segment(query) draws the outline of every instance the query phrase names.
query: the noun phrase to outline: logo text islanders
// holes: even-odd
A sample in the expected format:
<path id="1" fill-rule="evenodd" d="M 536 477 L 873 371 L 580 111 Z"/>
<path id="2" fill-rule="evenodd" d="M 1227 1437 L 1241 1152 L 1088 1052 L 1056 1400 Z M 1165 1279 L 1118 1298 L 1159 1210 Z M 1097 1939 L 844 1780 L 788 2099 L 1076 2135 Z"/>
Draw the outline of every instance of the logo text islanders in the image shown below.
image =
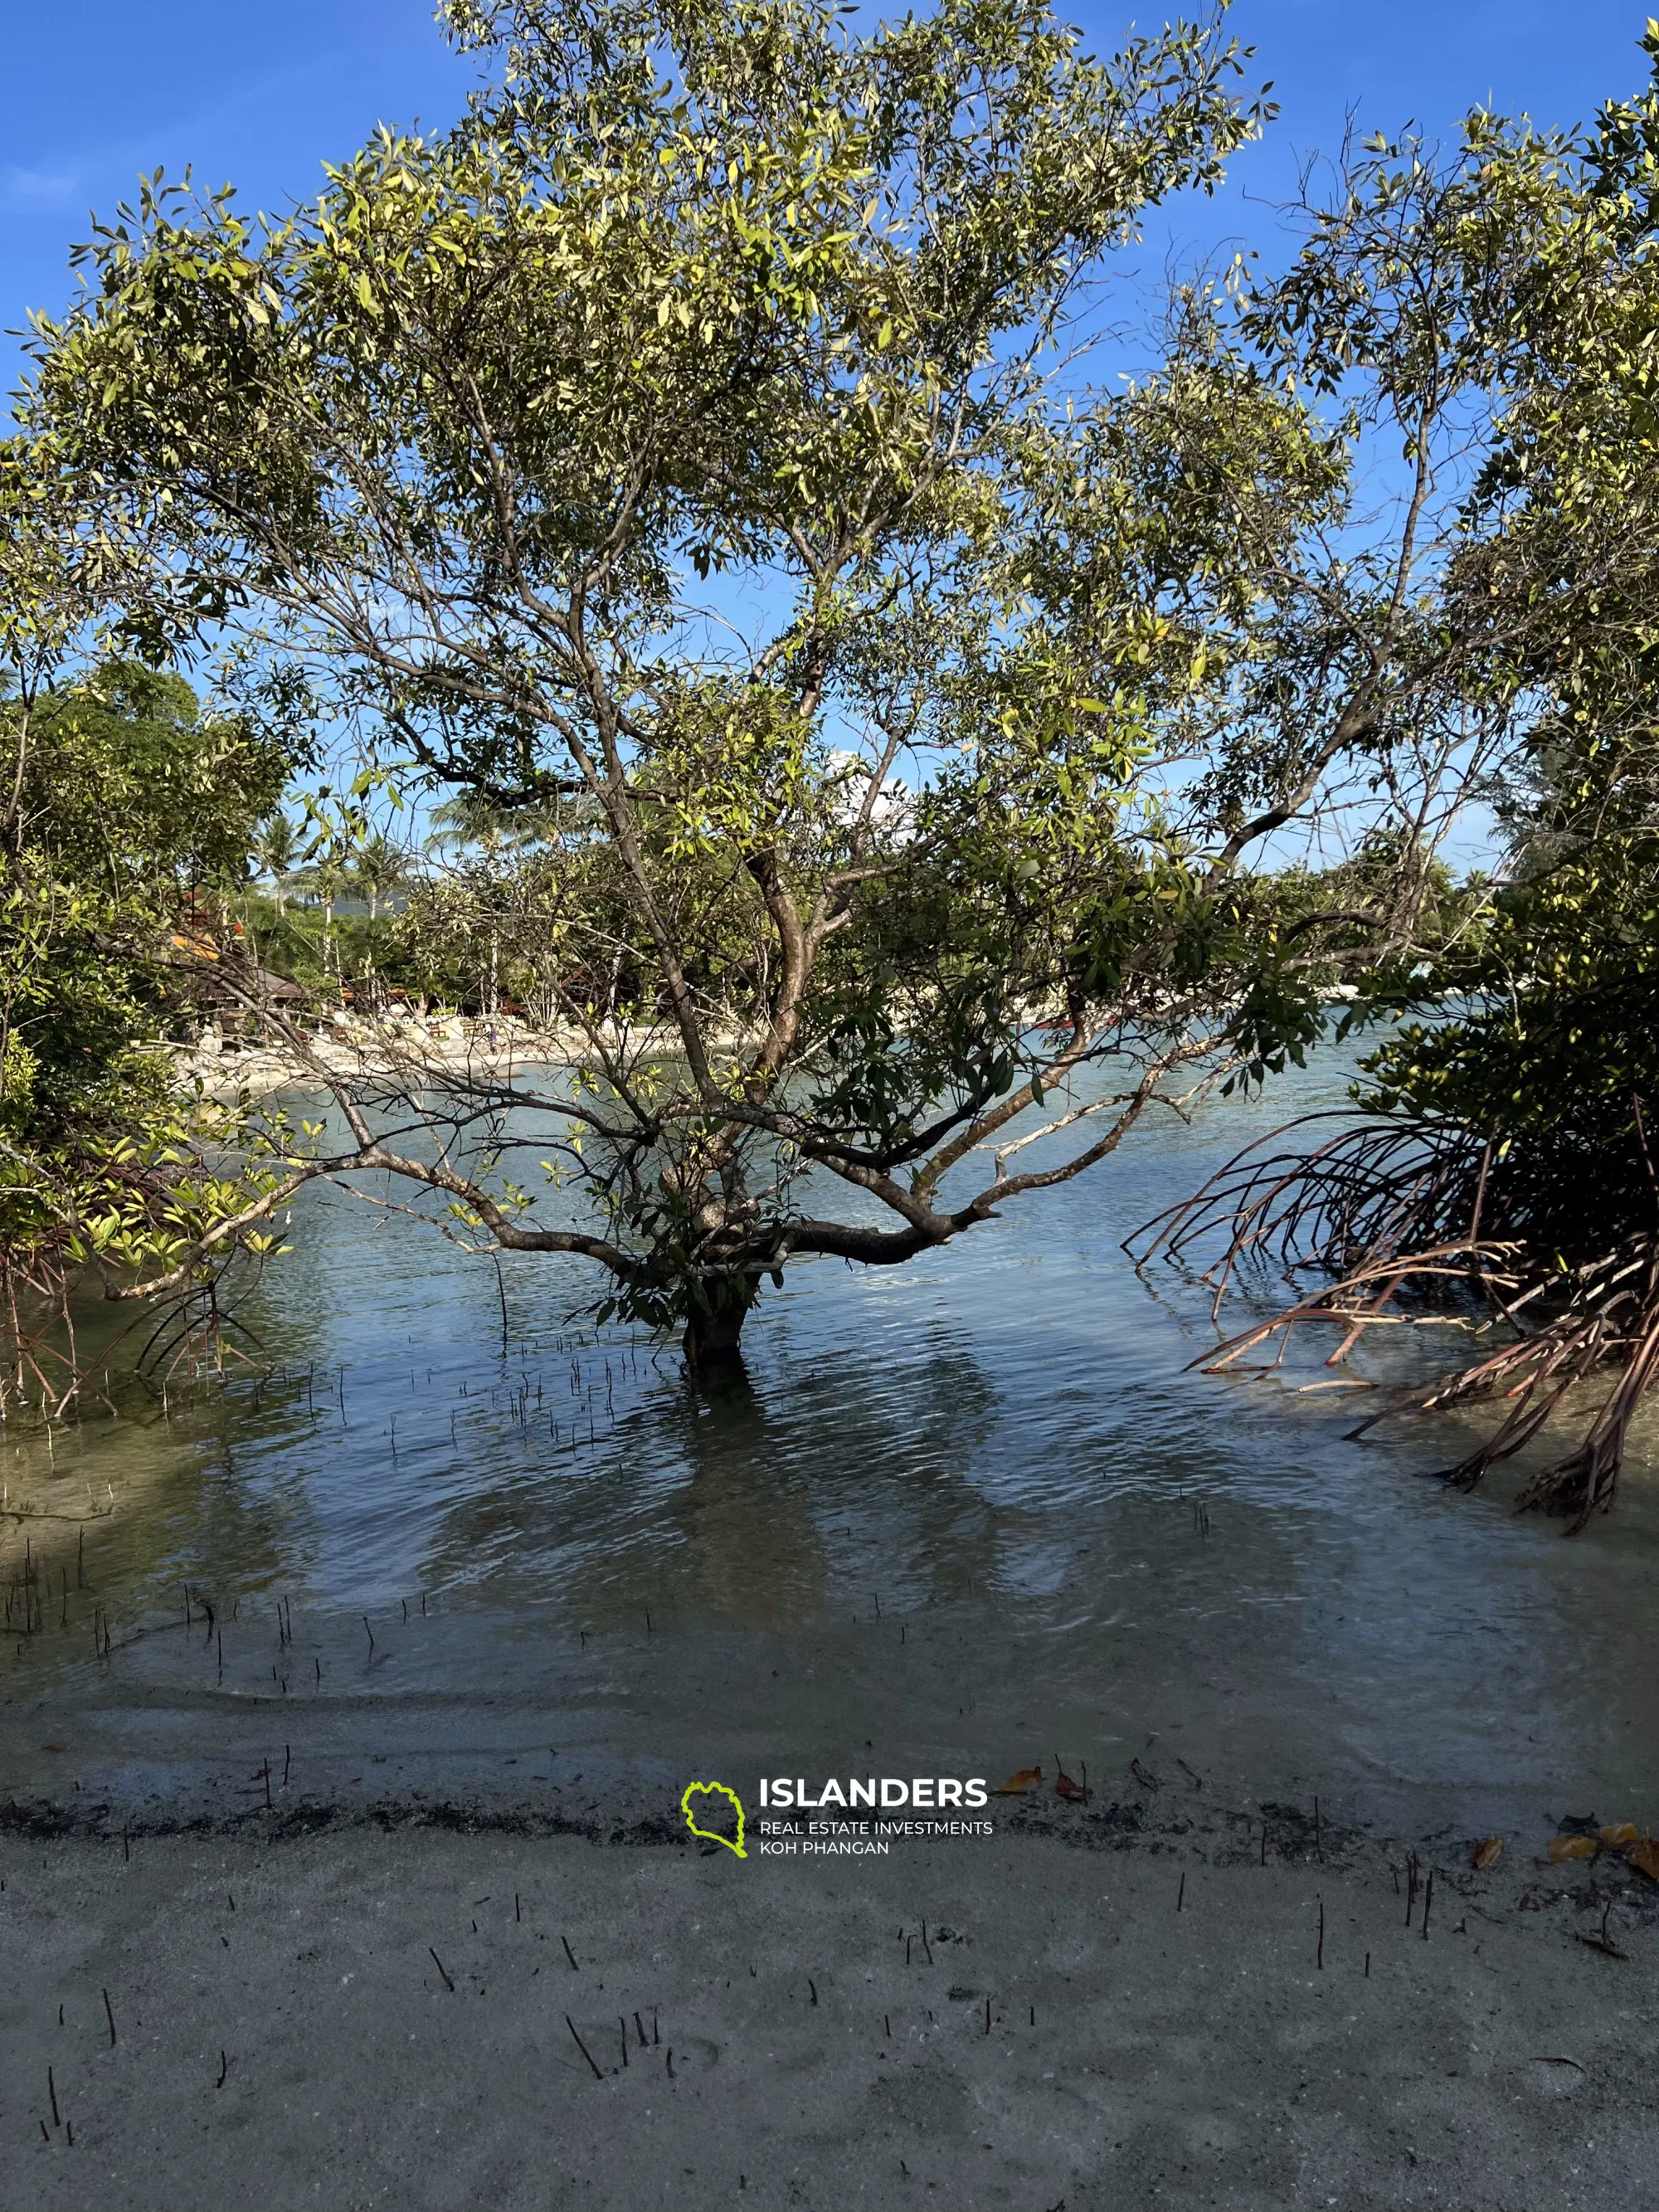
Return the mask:
<path id="1" fill-rule="evenodd" d="M 726 1847 L 740 1857 L 822 1856 L 888 1856 L 895 1841 L 946 1838 L 990 1838 L 996 1824 L 983 1814 L 991 1793 L 984 1778 L 834 1778 L 810 1783 L 804 1778 L 763 1777 L 758 1784 L 759 1817 L 750 1823 L 738 1793 L 722 1782 L 696 1780 L 687 1784 L 680 1802 L 685 1824 L 693 1836 Z"/>

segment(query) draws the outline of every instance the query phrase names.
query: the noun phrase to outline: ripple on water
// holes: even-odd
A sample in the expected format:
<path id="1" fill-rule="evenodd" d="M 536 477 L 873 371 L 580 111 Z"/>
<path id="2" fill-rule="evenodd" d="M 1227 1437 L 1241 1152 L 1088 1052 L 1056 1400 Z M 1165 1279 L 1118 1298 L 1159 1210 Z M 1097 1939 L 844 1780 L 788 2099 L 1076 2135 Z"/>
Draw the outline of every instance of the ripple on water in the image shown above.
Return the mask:
<path id="1" fill-rule="evenodd" d="M 0 1793 L 179 1797 L 228 1781 L 264 1741 L 302 1741 L 311 1790 L 568 1788 L 787 1753 L 843 1771 L 867 1741 L 897 1760 L 950 1758 L 970 1772 L 1075 1753 L 1103 1778 L 1161 1753 L 1256 1795 L 1313 1789 L 1380 1820 L 1462 1819 L 1475 1828 L 1571 1808 L 1650 1820 L 1659 1717 L 1643 1671 L 1659 1535 L 1653 1422 L 1643 1425 L 1616 1516 L 1574 1542 L 1508 1510 L 1515 1480 L 1465 1499 L 1419 1479 L 1462 1448 L 1449 1426 L 1400 1426 L 1347 1443 L 1354 1397 L 1185 1371 L 1212 1337 L 1204 1292 L 1168 1273 L 1146 1286 L 1126 1267 L 1118 1241 L 1240 1141 L 1237 1113 L 1146 1136 L 1098 1179 L 1017 1206 L 984 1231 L 904 1271 L 862 1274 L 827 1261 L 797 1269 L 750 1325 L 750 1387 L 696 1392 L 671 1349 L 568 1324 L 579 1280 L 564 1260 L 506 1259 L 507 1357 L 495 1273 L 416 1222 L 315 1193 L 246 1315 L 271 1370 L 147 1419 L 92 1419 L 44 1445 L 16 1432 L 0 1451 L 8 1505 L 42 1516 L 0 1532 L 0 1581 L 15 1583 L 25 1550 L 44 1577 L 41 1633 L 1 1646 Z M 1249 1110 L 1261 1127 L 1331 1095 L 1330 1075 Z M 1447 1345 L 1424 1332 L 1389 1350 L 1396 1371 L 1443 1364 Z"/>

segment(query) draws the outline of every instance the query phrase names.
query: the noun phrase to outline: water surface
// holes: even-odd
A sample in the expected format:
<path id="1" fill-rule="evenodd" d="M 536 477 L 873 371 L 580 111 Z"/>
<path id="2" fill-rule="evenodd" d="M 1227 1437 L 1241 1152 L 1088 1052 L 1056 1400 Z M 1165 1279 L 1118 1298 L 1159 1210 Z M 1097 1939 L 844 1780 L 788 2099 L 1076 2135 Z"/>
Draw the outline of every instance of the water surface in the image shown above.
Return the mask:
<path id="1" fill-rule="evenodd" d="M 1059 1755 L 1108 1795 L 1152 1796 L 1129 1760 L 1176 1794 L 1200 1786 L 1234 1804 L 1297 1797 L 1404 1832 L 1551 1825 L 1564 1812 L 1659 1818 L 1659 1720 L 1645 1666 L 1659 1532 L 1650 1425 L 1641 1433 L 1616 1514 L 1576 1540 L 1510 1510 L 1518 1477 L 1465 1498 L 1424 1479 L 1465 1445 L 1471 1428 L 1397 1424 L 1351 1443 L 1352 1396 L 1293 1388 L 1319 1373 L 1305 1358 L 1285 1382 L 1188 1373 L 1212 1333 L 1202 1291 L 1168 1271 L 1143 1284 L 1118 1249 L 1127 1231 L 1194 1185 L 1251 1129 L 1340 1097 L 1345 1070 L 1331 1062 L 1291 1089 L 1140 1133 L 1091 1179 L 1011 1205 L 1004 1219 L 907 1268 L 863 1273 L 827 1261 L 796 1267 L 749 1324 L 749 1389 L 696 1389 L 670 1347 L 574 1327 L 579 1261 L 466 1256 L 425 1223 L 316 1190 L 243 1317 L 259 1346 L 252 1365 L 196 1396 L 1 1443 L 0 1568 L 13 1607 L 0 1656 L 0 1796 L 159 1819 L 292 1797 L 514 1803 L 621 1819 L 668 1806 L 692 1773 L 1001 1773 Z M 1449 1346 L 1418 1332 L 1386 1347 L 1397 1370 L 1434 1366 Z M 42 1626 L 21 1636 L 25 1548 Z"/>

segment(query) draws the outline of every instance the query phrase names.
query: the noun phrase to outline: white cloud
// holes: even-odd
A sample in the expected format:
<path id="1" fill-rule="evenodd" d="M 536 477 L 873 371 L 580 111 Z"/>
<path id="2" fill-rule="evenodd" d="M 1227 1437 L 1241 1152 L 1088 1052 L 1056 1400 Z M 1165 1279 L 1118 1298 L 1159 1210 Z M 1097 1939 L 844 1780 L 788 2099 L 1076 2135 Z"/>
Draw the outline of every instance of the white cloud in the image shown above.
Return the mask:
<path id="1" fill-rule="evenodd" d="M 0 167 L 0 212 L 16 214 L 61 211 L 76 204 L 80 189 L 76 173 L 65 169 L 41 169 L 8 165 Z"/>

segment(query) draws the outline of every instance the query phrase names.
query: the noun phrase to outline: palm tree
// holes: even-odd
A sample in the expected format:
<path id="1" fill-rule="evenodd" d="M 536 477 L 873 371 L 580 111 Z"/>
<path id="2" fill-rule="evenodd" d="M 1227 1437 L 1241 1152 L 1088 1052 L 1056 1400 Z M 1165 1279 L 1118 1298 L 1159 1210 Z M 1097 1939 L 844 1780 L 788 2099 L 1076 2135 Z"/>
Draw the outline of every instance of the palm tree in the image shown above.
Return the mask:
<path id="1" fill-rule="evenodd" d="M 434 831 L 427 840 L 428 850 L 441 854 L 459 852 L 468 847 L 477 847 L 490 863 L 505 854 L 524 854 L 548 840 L 553 830 L 548 809 L 534 806 L 506 809 L 471 789 L 464 789 L 434 810 L 430 817 Z M 499 1008 L 500 933 L 498 918 L 492 908 L 489 923 L 487 971 L 480 980 L 484 1010 L 492 1016 Z"/>
<path id="2" fill-rule="evenodd" d="M 523 851 L 545 841 L 550 830 L 546 810 L 534 806 L 511 808 L 501 806 L 474 790 L 465 789 L 433 810 L 430 817 L 434 833 L 426 842 L 434 852 L 453 852 L 475 844 L 490 856 L 504 851 Z"/>
<path id="3" fill-rule="evenodd" d="M 260 876 L 272 882 L 279 912 L 285 910 L 285 901 L 300 851 L 299 837 L 290 819 L 280 810 L 270 816 L 257 830 L 252 853 Z"/>
<path id="4" fill-rule="evenodd" d="M 310 868 L 289 878 L 290 885 L 297 885 L 315 898 L 324 915 L 324 967 L 326 971 L 334 949 L 332 924 L 335 902 L 348 886 L 347 871 L 342 854 L 336 849 L 325 849 Z"/>
<path id="5" fill-rule="evenodd" d="M 349 876 L 353 887 L 361 892 L 368 902 L 370 921 L 376 921 L 381 897 L 395 891 L 408 878 L 409 857 L 406 852 L 378 830 L 371 835 L 354 855 L 349 864 Z"/>

